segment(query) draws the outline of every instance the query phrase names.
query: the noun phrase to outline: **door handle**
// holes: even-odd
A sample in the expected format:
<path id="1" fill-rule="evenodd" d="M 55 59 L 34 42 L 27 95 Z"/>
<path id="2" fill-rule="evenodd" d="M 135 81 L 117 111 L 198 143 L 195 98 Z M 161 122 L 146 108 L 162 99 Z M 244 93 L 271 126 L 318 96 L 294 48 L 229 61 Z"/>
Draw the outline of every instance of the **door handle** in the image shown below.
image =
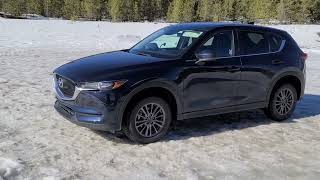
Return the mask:
<path id="1" fill-rule="evenodd" d="M 184 61 L 186 62 L 197 62 L 199 60 L 195 59 L 190 59 L 188 60 Z"/>
<path id="2" fill-rule="evenodd" d="M 277 65 L 284 64 L 284 61 L 280 60 L 273 60 L 272 63 L 273 65 Z"/>
<path id="3" fill-rule="evenodd" d="M 232 67 L 228 67 L 227 71 L 230 72 L 237 72 L 241 70 L 241 68 L 236 66 L 230 66 Z"/>

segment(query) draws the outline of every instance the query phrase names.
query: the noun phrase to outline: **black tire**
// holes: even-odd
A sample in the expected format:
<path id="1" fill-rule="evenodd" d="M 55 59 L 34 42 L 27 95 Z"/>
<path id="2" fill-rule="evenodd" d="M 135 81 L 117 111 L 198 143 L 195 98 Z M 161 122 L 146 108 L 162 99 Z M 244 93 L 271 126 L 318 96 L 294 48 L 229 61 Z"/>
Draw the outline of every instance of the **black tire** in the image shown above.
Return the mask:
<path id="1" fill-rule="evenodd" d="M 285 84 L 281 86 L 278 89 L 273 92 L 270 98 L 269 104 L 267 108 L 264 111 L 267 117 L 273 120 L 281 122 L 282 121 L 286 120 L 291 117 L 295 109 L 297 101 L 297 92 L 295 88 L 290 84 Z M 287 97 L 285 98 L 281 98 L 279 97 Z M 282 96 L 281 92 L 282 93 L 284 94 Z M 287 99 L 288 100 L 283 100 L 283 99 Z"/>
<path id="2" fill-rule="evenodd" d="M 126 120 L 123 129 L 124 134 L 131 140 L 135 142 L 144 144 L 151 143 L 155 142 L 163 138 L 167 133 L 171 123 L 172 119 L 171 110 L 169 104 L 164 100 L 160 98 L 156 97 L 149 97 L 142 100 L 134 105 L 133 104 L 132 110 L 127 113 Z M 153 114 L 158 117 L 154 118 L 153 119 L 153 115 L 150 115 L 146 118 L 146 112 L 148 112 L 147 114 Z M 158 114 L 156 114 L 156 108 L 158 108 Z M 148 107 L 150 110 L 146 111 Z M 159 115 L 163 113 L 163 116 Z M 141 128 L 145 128 L 144 130 Z"/>

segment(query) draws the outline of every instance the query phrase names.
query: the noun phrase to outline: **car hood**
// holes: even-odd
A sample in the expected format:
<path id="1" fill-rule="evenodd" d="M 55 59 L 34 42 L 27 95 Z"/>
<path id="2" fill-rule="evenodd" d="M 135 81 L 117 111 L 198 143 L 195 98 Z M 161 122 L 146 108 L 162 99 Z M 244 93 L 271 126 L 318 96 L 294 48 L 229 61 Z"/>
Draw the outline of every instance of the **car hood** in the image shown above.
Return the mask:
<path id="1" fill-rule="evenodd" d="M 112 76 L 112 74 L 121 74 L 121 71 L 129 71 L 135 68 L 142 68 L 142 65 L 164 61 L 164 59 L 153 57 L 134 54 L 123 51 L 118 51 L 114 52 L 104 53 L 83 58 L 71 62 L 61 66 L 53 72 L 70 79 L 76 82 L 95 81 L 103 79 L 107 75 Z"/>

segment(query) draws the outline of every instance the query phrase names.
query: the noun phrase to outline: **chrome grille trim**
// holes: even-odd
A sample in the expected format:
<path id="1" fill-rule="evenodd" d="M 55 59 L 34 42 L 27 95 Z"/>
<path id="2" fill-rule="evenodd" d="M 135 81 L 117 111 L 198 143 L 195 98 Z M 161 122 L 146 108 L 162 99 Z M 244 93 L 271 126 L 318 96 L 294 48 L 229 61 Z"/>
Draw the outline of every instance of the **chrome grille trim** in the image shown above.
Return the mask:
<path id="1" fill-rule="evenodd" d="M 57 98 L 63 100 L 68 101 L 72 101 L 76 99 L 80 93 L 80 92 L 84 90 L 85 89 L 80 88 L 75 85 L 75 89 L 72 97 L 68 97 L 63 94 L 60 89 L 57 83 L 57 74 L 53 74 L 54 87 L 55 93 Z M 58 75 L 66 79 L 68 78 L 63 77 L 64 76 Z M 69 80 L 72 82 L 74 81 Z"/>

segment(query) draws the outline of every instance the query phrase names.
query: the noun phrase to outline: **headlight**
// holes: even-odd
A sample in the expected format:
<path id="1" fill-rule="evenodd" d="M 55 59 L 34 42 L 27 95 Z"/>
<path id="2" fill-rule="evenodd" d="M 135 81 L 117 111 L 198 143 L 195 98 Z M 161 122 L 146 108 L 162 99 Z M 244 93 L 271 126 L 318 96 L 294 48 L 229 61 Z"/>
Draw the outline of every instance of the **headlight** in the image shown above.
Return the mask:
<path id="1" fill-rule="evenodd" d="M 82 83 L 80 84 L 80 88 L 84 90 L 109 90 L 116 89 L 122 86 L 127 80 L 120 80 L 116 81 L 112 81 L 96 82 L 88 82 Z"/>

